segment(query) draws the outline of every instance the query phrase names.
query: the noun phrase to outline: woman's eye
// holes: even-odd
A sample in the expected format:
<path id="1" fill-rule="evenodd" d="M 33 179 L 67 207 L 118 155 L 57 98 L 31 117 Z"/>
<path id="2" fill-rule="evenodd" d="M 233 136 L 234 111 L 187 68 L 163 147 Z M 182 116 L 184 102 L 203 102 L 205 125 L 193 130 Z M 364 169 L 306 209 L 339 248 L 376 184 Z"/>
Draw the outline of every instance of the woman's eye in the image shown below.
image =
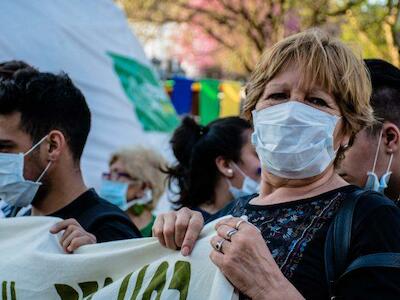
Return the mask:
<path id="1" fill-rule="evenodd" d="M 309 100 L 308 100 L 311 104 L 319 106 L 328 107 L 329 107 L 326 102 L 326 101 L 320 98 L 312 97 L 313 98 L 309 98 Z"/>
<path id="2" fill-rule="evenodd" d="M 270 94 L 267 98 L 267 99 L 278 100 L 285 100 L 287 97 L 285 93 L 273 93 L 275 94 Z"/>

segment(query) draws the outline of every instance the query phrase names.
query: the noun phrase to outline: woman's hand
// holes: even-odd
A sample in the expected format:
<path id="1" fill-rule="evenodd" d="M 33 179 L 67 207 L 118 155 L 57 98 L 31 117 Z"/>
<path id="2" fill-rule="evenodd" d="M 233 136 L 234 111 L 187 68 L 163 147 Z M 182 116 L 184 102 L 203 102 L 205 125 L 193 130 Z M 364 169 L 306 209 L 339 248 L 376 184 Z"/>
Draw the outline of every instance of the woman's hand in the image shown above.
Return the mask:
<path id="1" fill-rule="evenodd" d="M 50 229 L 51 234 L 56 234 L 63 230 L 65 231 L 60 239 L 60 244 L 63 248 L 66 253 L 71 253 L 80 247 L 84 245 L 90 244 L 94 244 L 97 242 L 96 237 L 92 234 L 84 230 L 80 224 L 76 220 L 71 218 L 57 223 Z"/>
<path id="2" fill-rule="evenodd" d="M 303 299 L 301 295 L 287 279 L 283 275 L 273 258 L 259 230 L 253 225 L 239 218 L 229 218 L 221 221 L 216 225 L 217 235 L 211 239 L 211 243 L 213 250 L 210 255 L 211 260 L 217 265 L 230 282 L 240 291 L 254 300 L 257 299 Z"/>
<path id="3" fill-rule="evenodd" d="M 186 256 L 190 254 L 196 241 L 197 240 L 204 225 L 204 220 L 201 213 L 186 208 L 182 208 L 178 211 L 174 211 L 162 214 L 157 217 L 153 226 L 153 236 L 158 238 L 159 242 L 165 247 L 172 249 L 181 248 L 182 255 Z"/>

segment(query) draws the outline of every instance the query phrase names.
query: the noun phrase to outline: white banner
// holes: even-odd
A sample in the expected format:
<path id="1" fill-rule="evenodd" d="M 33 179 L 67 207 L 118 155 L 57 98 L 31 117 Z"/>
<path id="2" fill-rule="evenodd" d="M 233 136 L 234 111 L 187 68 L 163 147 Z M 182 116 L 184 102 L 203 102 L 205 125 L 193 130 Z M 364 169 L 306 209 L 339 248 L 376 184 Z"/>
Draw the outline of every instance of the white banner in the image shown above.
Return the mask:
<path id="1" fill-rule="evenodd" d="M 200 239 L 190 257 L 183 257 L 179 252 L 162 248 L 155 238 L 118 241 L 81 247 L 75 254 L 65 254 L 59 244 L 59 236 L 50 234 L 48 229 L 60 219 L 49 217 L 20 217 L 0 221 L 0 300 L 56 299 L 67 300 L 90 299 L 118 300 L 129 299 L 177 299 L 181 300 L 192 299 L 205 300 L 203 299 L 230 300 L 236 297 L 232 286 L 209 259 L 210 247 L 209 240 L 215 234 L 214 223 L 209 224 L 204 228 Z"/>
<path id="2" fill-rule="evenodd" d="M 102 172 L 108 171 L 108 163 L 111 153 L 122 147 L 138 144 L 156 149 L 168 159 L 172 159 L 167 133 L 144 132 L 143 128 L 156 121 L 163 125 L 162 110 L 167 111 L 173 107 L 169 102 L 161 102 L 160 98 L 164 92 L 155 75 L 149 61 L 146 57 L 140 44 L 133 34 L 122 11 L 110 0 L 13 0 L 11 1 L 0 1 L 0 62 L 10 60 L 22 60 L 46 72 L 67 72 L 75 83 L 84 93 L 92 113 L 92 127 L 82 160 L 83 174 L 88 185 L 98 188 Z M 151 89 L 154 93 L 147 93 L 147 98 L 140 97 L 139 88 L 135 88 L 142 79 L 147 90 Z M 147 77 L 138 79 L 137 68 Z M 157 94 L 159 98 L 151 96 Z"/>

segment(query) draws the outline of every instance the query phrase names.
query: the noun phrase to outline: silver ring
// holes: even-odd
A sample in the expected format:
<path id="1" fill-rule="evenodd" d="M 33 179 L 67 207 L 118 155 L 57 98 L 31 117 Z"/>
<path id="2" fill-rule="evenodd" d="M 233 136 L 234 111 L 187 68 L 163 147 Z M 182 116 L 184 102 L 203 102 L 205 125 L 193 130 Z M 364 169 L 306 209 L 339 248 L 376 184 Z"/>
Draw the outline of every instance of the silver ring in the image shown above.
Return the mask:
<path id="1" fill-rule="evenodd" d="M 235 228 L 237 230 L 239 230 L 239 226 L 244 222 L 246 221 L 242 219 L 240 220 L 236 223 Z"/>
<path id="2" fill-rule="evenodd" d="M 225 241 L 225 239 L 222 239 L 220 240 L 216 243 L 214 247 L 215 247 L 215 249 L 221 253 L 223 253 L 222 250 L 222 246 Z"/>
<path id="3" fill-rule="evenodd" d="M 234 234 L 238 232 L 238 230 L 233 228 L 234 229 L 230 229 L 227 233 L 226 235 L 228 240 L 231 240 L 231 238 Z"/>

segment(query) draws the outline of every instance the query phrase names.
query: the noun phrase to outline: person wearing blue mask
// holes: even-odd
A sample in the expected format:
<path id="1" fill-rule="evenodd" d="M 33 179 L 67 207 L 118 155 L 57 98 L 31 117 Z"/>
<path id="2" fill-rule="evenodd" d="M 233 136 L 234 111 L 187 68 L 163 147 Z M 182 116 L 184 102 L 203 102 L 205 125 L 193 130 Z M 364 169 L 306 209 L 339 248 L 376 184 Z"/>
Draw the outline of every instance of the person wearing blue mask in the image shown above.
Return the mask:
<path id="1" fill-rule="evenodd" d="M 348 182 L 359 186 L 365 189 L 383 193 L 392 200 L 398 201 L 400 193 L 400 69 L 383 60 L 377 59 L 366 59 L 365 62 L 370 74 L 372 86 L 371 104 L 374 110 L 376 117 L 380 121 L 371 127 L 365 128 L 356 135 L 349 150 L 345 152 L 344 158 L 338 169 L 338 173 Z"/>
<path id="2" fill-rule="evenodd" d="M 112 154 L 109 164 L 109 172 L 103 174 L 102 183 L 99 191 L 99 195 L 108 201 L 125 211 L 132 221 L 139 229 L 143 237 L 150 237 L 152 234 L 151 230 L 156 216 L 152 213 L 165 189 L 166 175 L 163 171 L 166 166 L 166 162 L 162 156 L 154 150 L 138 146 L 124 149 Z"/>
<path id="3" fill-rule="evenodd" d="M 15 216 L 20 208 L 32 206 L 23 216 L 50 216 L 64 219 L 49 230 L 54 234 L 62 232 L 60 243 L 67 252 L 72 252 L 82 244 L 140 237 L 140 233 L 123 211 L 99 197 L 96 192 L 85 185 L 80 167 L 80 160 L 90 130 L 91 120 L 90 110 L 82 93 L 65 73 L 57 74 L 41 72 L 27 65 L 14 72 L 7 78 L 0 78 L 0 198 L 14 210 L 11 216 Z M 0 73 L 4 72 L 4 64 L 0 64 Z"/>
<path id="4" fill-rule="evenodd" d="M 260 162 L 251 141 L 252 129 L 250 123 L 240 117 L 232 117 L 222 118 L 212 122 L 206 126 L 201 126 L 192 117 L 187 117 L 182 120 L 182 124 L 176 129 L 171 140 L 172 147 L 177 163 L 168 169 L 170 183 L 175 183 L 179 186 L 178 199 L 173 203 L 178 207 L 188 207 L 200 211 L 206 220 L 217 216 L 219 211 L 230 205 L 234 199 L 254 194 L 259 191 L 260 171 Z"/>
<path id="5" fill-rule="evenodd" d="M 26 63 L 22 61 L 18 61 L 14 60 L 16 61 L 8 61 L 1 63 L 0 64 L 0 79 L 6 80 L 12 78 L 14 73 L 21 69 L 29 68 L 30 66 Z M 15 208 L 12 206 L 8 204 L 3 200 L 0 197 L 0 218 L 5 218 L 11 216 Z M 20 215 L 26 212 L 26 210 L 30 209 L 30 206 L 27 206 L 19 211 Z"/>

